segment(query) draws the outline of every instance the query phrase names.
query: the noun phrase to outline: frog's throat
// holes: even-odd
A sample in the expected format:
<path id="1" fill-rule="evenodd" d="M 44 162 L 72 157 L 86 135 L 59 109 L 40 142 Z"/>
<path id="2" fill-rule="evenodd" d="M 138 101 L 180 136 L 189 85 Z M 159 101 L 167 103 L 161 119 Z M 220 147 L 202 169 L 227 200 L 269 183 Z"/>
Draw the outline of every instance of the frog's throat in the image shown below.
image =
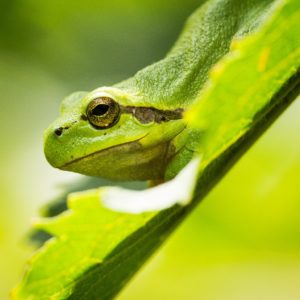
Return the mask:
<path id="1" fill-rule="evenodd" d="M 163 178 L 165 169 L 170 159 L 174 154 L 175 150 L 170 140 L 158 145 L 154 145 L 145 147 L 140 140 L 138 140 L 121 144 L 95 152 L 72 161 L 59 168 L 60 169 L 79 173 L 87 175 L 101 177 L 114 180 L 138 180 L 161 179 Z"/>
<path id="2" fill-rule="evenodd" d="M 136 140 L 112 146 L 89 154 L 75 159 L 69 162 L 68 162 L 60 167 L 58 168 L 64 170 L 68 170 L 68 167 L 84 160 L 90 158 L 94 157 L 98 155 L 101 155 L 105 156 L 108 152 L 110 152 L 115 149 L 126 148 L 128 147 L 129 149 L 135 147 L 136 144 L 138 144 L 140 143 L 138 142 L 150 134 L 148 133 Z"/>

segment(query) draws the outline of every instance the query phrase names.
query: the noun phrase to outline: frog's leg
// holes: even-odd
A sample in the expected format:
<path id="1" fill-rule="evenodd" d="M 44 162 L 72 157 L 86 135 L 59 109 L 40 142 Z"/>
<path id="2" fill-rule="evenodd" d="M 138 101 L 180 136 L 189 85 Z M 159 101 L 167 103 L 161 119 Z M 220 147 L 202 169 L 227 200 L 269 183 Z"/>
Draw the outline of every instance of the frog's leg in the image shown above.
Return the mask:
<path id="1" fill-rule="evenodd" d="M 168 208 L 176 204 L 183 205 L 187 205 L 192 199 L 198 176 L 198 172 L 201 159 L 197 156 L 179 172 L 175 178 L 160 185 L 141 191 L 135 191 L 117 187 L 112 187 L 102 188 L 100 191 L 100 197 L 102 202 L 106 207 L 119 212 L 131 213 L 136 214 L 144 212 L 154 211 Z"/>

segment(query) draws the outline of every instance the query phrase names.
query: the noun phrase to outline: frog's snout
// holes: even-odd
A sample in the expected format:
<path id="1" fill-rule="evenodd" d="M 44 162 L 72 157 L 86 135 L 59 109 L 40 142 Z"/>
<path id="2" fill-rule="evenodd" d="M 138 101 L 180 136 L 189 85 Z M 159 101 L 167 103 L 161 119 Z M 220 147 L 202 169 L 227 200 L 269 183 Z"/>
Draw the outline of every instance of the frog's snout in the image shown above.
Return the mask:
<path id="1" fill-rule="evenodd" d="M 71 124 L 64 126 L 60 126 L 55 128 L 53 132 L 55 136 L 56 135 L 58 137 L 59 137 L 72 126 L 77 123 L 77 121 L 73 121 Z"/>
<path id="2" fill-rule="evenodd" d="M 69 137 L 73 123 L 67 123 L 60 122 L 51 125 L 45 132 L 44 135 L 44 151 L 46 158 L 51 165 L 58 168 L 70 160 L 70 156 L 71 158 L 69 147 L 72 147 L 72 143 L 69 143 Z"/>
<path id="3" fill-rule="evenodd" d="M 54 134 L 58 136 L 61 136 L 62 132 L 63 134 L 63 129 L 64 128 L 60 127 L 54 130 Z"/>
<path id="4" fill-rule="evenodd" d="M 59 127 L 54 130 L 54 134 L 57 136 L 61 136 L 65 130 L 69 129 L 69 126 L 65 126 L 67 127 Z"/>

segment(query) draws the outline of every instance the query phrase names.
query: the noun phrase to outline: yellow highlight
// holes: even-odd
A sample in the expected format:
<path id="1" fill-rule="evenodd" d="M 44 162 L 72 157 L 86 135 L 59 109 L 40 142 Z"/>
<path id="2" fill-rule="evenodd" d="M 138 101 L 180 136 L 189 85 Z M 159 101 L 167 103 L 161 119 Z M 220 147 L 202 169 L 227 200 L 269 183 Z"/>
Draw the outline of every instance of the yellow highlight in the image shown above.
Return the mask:
<path id="1" fill-rule="evenodd" d="M 190 109 L 188 110 L 185 112 L 184 112 L 183 116 L 184 114 L 184 119 L 188 122 L 192 122 L 194 120 L 195 114 L 193 111 L 193 110 Z"/>
<path id="2" fill-rule="evenodd" d="M 269 48 L 264 48 L 261 53 L 259 57 L 258 67 L 258 71 L 261 72 L 265 71 L 270 54 L 270 50 L 272 49 Z"/>

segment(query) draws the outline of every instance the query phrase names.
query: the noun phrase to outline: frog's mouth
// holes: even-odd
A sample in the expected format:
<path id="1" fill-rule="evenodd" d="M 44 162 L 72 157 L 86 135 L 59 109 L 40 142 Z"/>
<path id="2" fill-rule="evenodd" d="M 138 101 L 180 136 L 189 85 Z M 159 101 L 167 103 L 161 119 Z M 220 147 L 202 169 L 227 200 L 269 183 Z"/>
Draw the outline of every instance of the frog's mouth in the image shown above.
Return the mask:
<path id="1" fill-rule="evenodd" d="M 129 142 L 98 151 L 64 164 L 60 169 L 70 171 L 76 172 L 90 176 L 96 176 L 116 180 L 138 180 L 161 179 L 169 156 L 169 142 L 162 143 L 161 145 L 154 145 L 151 147 L 144 147 L 140 141 L 145 137 L 145 136 L 135 141 Z"/>
<path id="2" fill-rule="evenodd" d="M 121 144 L 112 146 L 105 149 L 102 149 L 98 151 L 91 153 L 79 158 L 77 158 L 65 164 L 61 167 L 58 168 L 67 170 L 70 165 L 76 164 L 88 159 L 91 158 L 91 159 L 96 156 L 101 155 L 105 156 L 105 154 L 110 152 L 114 150 L 112 149 L 119 148 L 124 151 L 128 148 L 130 149 L 134 147 L 138 147 L 136 146 L 141 144 L 138 142 L 149 134 L 147 134 L 142 137 L 134 141 L 128 142 Z"/>

